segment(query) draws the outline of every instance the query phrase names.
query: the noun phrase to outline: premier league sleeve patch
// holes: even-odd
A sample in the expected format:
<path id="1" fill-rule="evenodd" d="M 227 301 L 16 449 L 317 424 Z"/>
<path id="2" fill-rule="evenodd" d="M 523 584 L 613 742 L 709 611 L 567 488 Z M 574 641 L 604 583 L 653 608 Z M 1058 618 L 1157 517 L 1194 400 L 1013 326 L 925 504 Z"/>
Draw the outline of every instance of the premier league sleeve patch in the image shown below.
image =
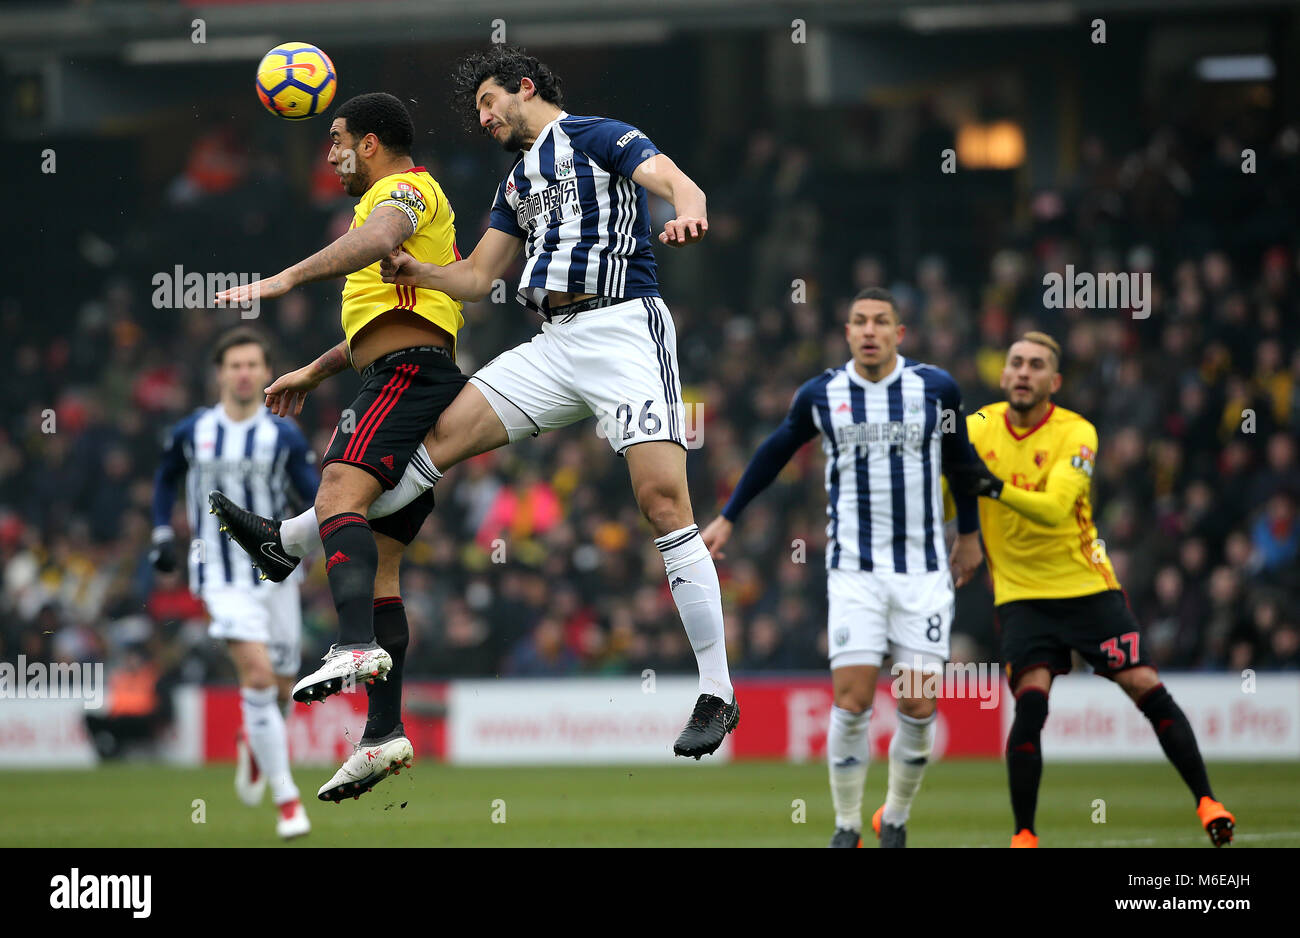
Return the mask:
<path id="1" fill-rule="evenodd" d="M 1071 465 L 1086 475 L 1091 478 L 1093 472 L 1093 468 L 1095 457 L 1093 450 L 1086 445 L 1081 445 L 1079 453 L 1071 458 Z"/>
<path id="2" fill-rule="evenodd" d="M 376 203 L 376 208 L 385 205 L 390 205 L 403 211 L 408 217 L 411 222 L 413 230 L 417 230 L 420 226 L 420 219 L 428 208 L 420 191 L 410 184 L 403 182 L 398 182 L 385 200 Z"/>

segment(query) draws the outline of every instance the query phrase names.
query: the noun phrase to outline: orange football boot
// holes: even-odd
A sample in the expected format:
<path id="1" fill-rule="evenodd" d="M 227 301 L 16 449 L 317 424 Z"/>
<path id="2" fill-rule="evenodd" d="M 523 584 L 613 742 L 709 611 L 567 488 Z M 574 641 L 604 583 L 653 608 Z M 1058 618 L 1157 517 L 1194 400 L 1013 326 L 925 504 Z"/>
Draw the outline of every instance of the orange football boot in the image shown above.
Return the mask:
<path id="1" fill-rule="evenodd" d="M 1235 818 L 1223 805 L 1206 796 L 1201 798 L 1197 811 L 1198 816 L 1213 844 L 1217 848 L 1231 843 L 1233 838 L 1233 831 L 1235 824 Z"/>
<path id="2" fill-rule="evenodd" d="M 1009 846 L 1015 848 L 1036 848 L 1039 846 L 1037 836 L 1027 828 L 1014 835 Z"/>

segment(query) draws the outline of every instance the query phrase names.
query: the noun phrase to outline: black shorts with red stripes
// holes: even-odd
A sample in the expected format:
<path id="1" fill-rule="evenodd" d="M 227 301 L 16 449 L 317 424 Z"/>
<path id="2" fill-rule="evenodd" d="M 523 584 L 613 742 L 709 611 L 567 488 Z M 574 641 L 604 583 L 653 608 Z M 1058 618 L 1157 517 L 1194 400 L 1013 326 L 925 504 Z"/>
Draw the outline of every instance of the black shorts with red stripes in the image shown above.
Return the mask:
<path id="1" fill-rule="evenodd" d="M 1033 599 L 1008 602 L 995 607 L 1001 633 L 1002 658 L 1013 690 L 1023 672 L 1038 666 L 1047 667 L 1054 675 L 1068 673 L 1072 664 L 1071 650 L 1077 651 L 1100 676 L 1111 678 L 1121 671 L 1151 663 L 1142 656 L 1140 628 L 1121 590 L 1110 590 L 1084 596 L 1054 599 Z"/>
<path id="2" fill-rule="evenodd" d="M 362 372 L 362 388 L 350 406 L 344 410 L 324 456 L 322 467 L 334 462 L 356 466 L 372 474 L 386 490 L 393 488 L 402 477 L 412 456 L 430 429 L 466 383 L 467 378 L 453 361 L 449 350 L 434 346 L 419 346 L 395 351 L 376 360 Z"/>

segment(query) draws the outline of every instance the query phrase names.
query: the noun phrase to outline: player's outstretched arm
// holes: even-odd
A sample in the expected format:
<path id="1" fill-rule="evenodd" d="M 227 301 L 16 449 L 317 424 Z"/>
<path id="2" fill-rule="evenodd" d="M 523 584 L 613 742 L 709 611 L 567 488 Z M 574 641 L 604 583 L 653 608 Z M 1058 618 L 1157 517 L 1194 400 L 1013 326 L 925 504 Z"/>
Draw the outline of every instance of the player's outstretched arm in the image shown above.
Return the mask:
<path id="1" fill-rule="evenodd" d="M 350 352 L 345 339 L 310 364 L 280 377 L 264 390 L 266 397 L 266 406 L 274 413 L 282 417 L 300 415 L 308 393 L 326 379 L 352 366 Z"/>
<path id="2" fill-rule="evenodd" d="M 404 251 L 395 251 L 381 261 L 381 276 L 384 282 L 438 290 L 457 300 L 474 301 L 481 300 L 491 291 L 493 282 L 502 277 L 522 247 L 523 240 L 495 228 L 488 228 L 469 256 L 445 266 L 431 263 L 420 262 Z"/>
<path id="3" fill-rule="evenodd" d="M 1090 489 L 1096 450 L 1096 435 L 1089 425 L 1088 432 L 1081 432 L 1076 439 L 1062 448 L 1062 455 L 1050 469 L 1043 491 L 1028 491 L 1009 485 L 1002 488 L 999 494 L 1000 502 L 1025 517 L 1040 524 L 1053 527 L 1069 518 L 1080 496 Z"/>
<path id="4" fill-rule="evenodd" d="M 813 382 L 808 382 L 796 394 L 789 412 L 781 425 L 760 444 L 744 471 L 720 517 L 711 522 L 702 536 L 713 557 L 724 557 L 720 550 L 730 536 L 733 524 L 749 502 L 771 484 L 798 450 L 818 433 L 811 415 Z"/>
<path id="5" fill-rule="evenodd" d="M 322 250 L 274 276 L 218 293 L 215 298 L 218 303 L 240 304 L 259 299 L 275 298 L 302 284 L 345 276 L 370 266 L 396 250 L 414 231 L 413 225 L 406 213 L 391 205 L 380 205 L 375 208 L 360 227 L 351 229 Z"/>
<path id="6" fill-rule="evenodd" d="M 669 246 L 678 247 L 699 242 L 708 230 L 705 193 L 666 154 L 658 153 L 644 160 L 632 174 L 632 181 L 672 204 L 677 217 L 667 222 L 659 238 L 660 242 Z"/>

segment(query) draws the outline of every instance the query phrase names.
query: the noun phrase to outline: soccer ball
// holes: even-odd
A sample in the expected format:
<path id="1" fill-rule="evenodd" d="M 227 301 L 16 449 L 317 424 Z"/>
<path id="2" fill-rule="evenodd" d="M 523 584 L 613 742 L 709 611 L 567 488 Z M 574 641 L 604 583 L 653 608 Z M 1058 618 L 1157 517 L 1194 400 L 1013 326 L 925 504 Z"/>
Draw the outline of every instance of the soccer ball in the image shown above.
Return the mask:
<path id="1" fill-rule="evenodd" d="M 291 120 L 299 120 L 313 117 L 328 108 L 334 97 L 337 85 L 337 77 L 332 62 L 322 50 L 306 42 L 287 42 L 278 46 L 263 57 L 257 68 L 256 88 L 259 99 L 267 110 L 279 117 Z"/>

